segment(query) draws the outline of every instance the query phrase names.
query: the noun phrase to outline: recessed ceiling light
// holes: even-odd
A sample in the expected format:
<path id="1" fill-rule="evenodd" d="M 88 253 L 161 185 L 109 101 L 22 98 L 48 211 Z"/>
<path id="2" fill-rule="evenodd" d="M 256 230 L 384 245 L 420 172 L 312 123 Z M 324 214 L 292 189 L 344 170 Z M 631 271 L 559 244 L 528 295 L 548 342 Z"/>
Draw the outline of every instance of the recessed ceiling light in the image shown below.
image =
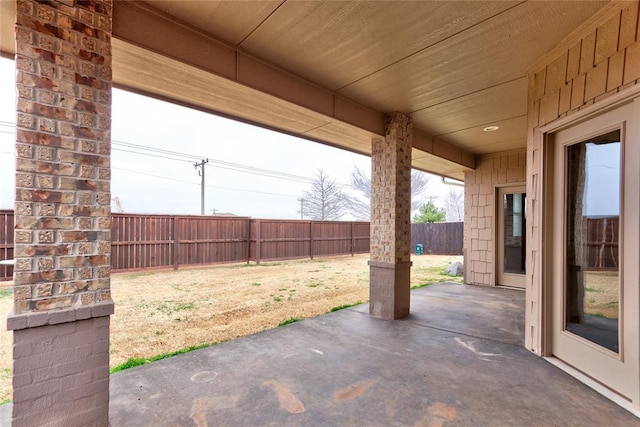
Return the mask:
<path id="1" fill-rule="evenodd" d="M 491 132 L 495 131 L 499 129 L 499 126 L 495 126 L 489 126 L 484 128 L 483 131 L 487 132 Z"/>

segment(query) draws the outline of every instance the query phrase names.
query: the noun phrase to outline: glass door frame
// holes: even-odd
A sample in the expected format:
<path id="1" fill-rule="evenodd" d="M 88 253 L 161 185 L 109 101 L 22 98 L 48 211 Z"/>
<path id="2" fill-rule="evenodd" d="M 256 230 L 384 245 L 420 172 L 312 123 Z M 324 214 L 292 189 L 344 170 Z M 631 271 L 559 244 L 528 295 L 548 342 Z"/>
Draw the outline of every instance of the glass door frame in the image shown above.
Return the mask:
<path id="1" fill-rule="evenodd" d="M 625 143 L 623 190 L 624 205 L 621 217 L 626 216 L 623 234 L 628 237 L 621 259 L 625 258 L 623 275 L 632 280 L 640 277 L 639 265 L 640 257 L 640 217 L 640 191 L 626 192 L 627 188 L 638 188 L 633 184 L 640 181 L 640 86 L 614 96 L 575 115 L 557 121 L 540 129 L 538 136 L 541 142 L 542 175 L 537 194 L 542 202 L 540 220 L 537 225 L 541 228 L 541 234 L 534 250 L 540 251 L 541 264 L 539 270 L 541 280 L 537 289 L 532 289 L 540 300 L 539 318 L 535 323 L 540 329 L 540 354 L 559 367 L 633 412 L 640 413 L 640 330 L 640 295 L 639 286 L 625 286 L 622 291 L 626 301 L 622 301 L 621 319 L 623 331 L 624 349 L 620 354 L 618 363 L 624 363 L 627 367 L 627 382 L 621 395 L 613 392 L 614 385 L 606 379 L 596 379 L 590 375 L 590 370 L 597 365 L 597 357 L 582 367 L 572 365 L 554 355 L 553 337 L 560 332 L 554 329 L 554 261 L 558 255 L 558 248 L 547 244 L 554 241 L 558 233 L 564 231 L 558 229 L 558 210 L 553 207 L 558 203 L 553 186 L 559 179 L 564 180 L 564 172 L 556 170 L 554 160 L 555 145 L 554 136 L 559 132 L 578 127 L 585 123 L 594 122 L 599 129 L 610 127 L 616 120 L 607 119 L 608 113 L 627 107 L 627 113 L 624 123 Z M 591 358 L 585 354 L 583 358 Z"/>
<path id="2" fill-rule="evenodd" d="M 506 194 L 526 194 L 526 183 L 512 184 L 497 186 L 495 188 L 495 216 L 496 226 L 495 263 L 495 284 L 499 286 L 506 286 L 526 289 L 526 259 L 525 262 L 525 270 L 522 274 L 506 272 L 504 271 L 505 257 L 504 251 L 505 247 L 505 235 L 504 231 L 505 219 L 502 200 L 502 196 Z M 527 209 L 526 204 L 523 207 L 523 219 L 526 218 L 526 213 Z M 523 235 L 526 246 L 526 236 L 527 228 L 523 227 Z"/>

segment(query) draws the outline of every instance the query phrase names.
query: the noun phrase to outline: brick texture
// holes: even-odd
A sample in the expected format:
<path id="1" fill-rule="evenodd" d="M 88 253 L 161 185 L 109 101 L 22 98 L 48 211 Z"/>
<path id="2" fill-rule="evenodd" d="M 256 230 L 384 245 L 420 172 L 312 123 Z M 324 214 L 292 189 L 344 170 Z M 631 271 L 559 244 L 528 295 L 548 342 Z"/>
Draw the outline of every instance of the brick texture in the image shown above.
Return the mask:
<path id="1" fill-rule="evenodd" d="M 566 41 L 544 58 L 555 58 L 540 65 L 529 73 L 527 163 L 528 218 L 527 225 L 527 286 L 525 346 L 540 355 L 542 351 L 542 338 L 540 332 L 542 321 L 542 272 L 541 251 L 543 243 L 540 238 L 542 231 L 542 179 L 543 163 L 541 157 L 542 138 L 541 127 L 561 118 L 570 116 L 628 87 L 640 84 L 640 28 L 638 24 L 639 2 L 615 2 L 598 14 L 589 25 L 568 36 Z M 558 63 L 567 63 L 567 67 L 556 67 Z"/>
<path id="2" fill-rule="evenodd" d="M 410 224 L 411 164 L 412 125 L 410 117 L 397 113 L 386 115 L 386 135 L 384 140 L 378 139 L 372 141 L 372 200 L 370 262 L 370 312 L 373 316 L 389 319 L 401 318 L 409 314 L 410 274 L 410 238 L 411 228 Z"/>
<path id="3" fill-rule="evenodd" d="M 496 244 L 496 209 L 495 205 L 497 186 L 508 184 L 524 184 L 526 177 L 526 151 L 501 153 L 477 157 L 477 170 L 465 172 L 465 207 L 464 230 L 465 283 L 494 286 L 495 282 L 496 262 L 495 258 Z"/>
<path id="4" fill-rule="evenodd" d="M 59 425 L 74 426 L 86 425 L 103 427 L 108 425 L 109 363 L 109 316 L 86 320 L 14 331 L 13 426 Z"/>
<path id="5" fill-rule="evenodd" d="M 110 238 L 111 30 L 112 0 L 62 1 L 18 0 L 16 12 L 16 82 L 17 88 L 16 167 L 14 309 L 7 322 L 8 328 L 13 330 L 13 426 L 55 425 L 74 426 L 108 426 L 109 384 L 109 316 L 113 311 L 110 289 Z"/>
<path id="6" fill-rule="evenodd" d="M 377 139 L 372 142 L 372 186 L 371 251 L 371 260 L 388 263 L 410 262 L 410 205 L 411 183 L 410 177 L 411 169 L 411 139 L 412 126 L 410 118 L 399 113 L 394 113 L 387 116 L 386 125 L 386 136 L 384 140 Z"/>
<path id="7" fill-rule="evenodd" d="M 111 1 L 82 1 L 73 8 L 59 2 L 39 2 L 28 0 L 18 0 L 16 26 L 17 139 L 16 180 L 16 234 L 15 255 L 17 268 L 15 274 L 14 315 L 88 305 L 111 301 L 108 271 L 110 264 L 110 253 L 104 250 L 110 240 L 110 180 L 111 54 Z"/>

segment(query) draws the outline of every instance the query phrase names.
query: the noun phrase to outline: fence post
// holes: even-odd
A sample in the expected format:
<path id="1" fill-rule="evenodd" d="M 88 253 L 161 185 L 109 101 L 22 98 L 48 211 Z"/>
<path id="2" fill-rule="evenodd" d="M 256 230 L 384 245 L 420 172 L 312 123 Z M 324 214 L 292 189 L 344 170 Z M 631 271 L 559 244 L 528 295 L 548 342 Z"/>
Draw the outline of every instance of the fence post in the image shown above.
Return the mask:
<path id="1" fill-rule="evenodd" d="M 250 262 L 250 258 L 251 252 L 250 253 L 251 237 L 251 218 L 247 218 L 247 247 L 246 251 L 247 255 L 247 264 L 251 263 Z"/>
<path id="2" fill-rule="evenodd" d="M 351 252 L 352 258 L 354 255 L 354 248 L 355 244 L 354 235 L 354 224 L 352 221 L 350 226 L 351 230 Z"/>
<path id="3" fill-rule="evenodd" d="M 310 244 L 309 251 L 309 255 L 311 260 L 313 260 L 313 242 L 314 244 L 313 235 L 313 221 L 310 221 L 309 224 L 309 233 L 310 231 L 309 240 Z"/>
<path id="4" fill-rule="evenodd" d="M 261 224 L 260 220 L 256 220 L 256 263 L 260 265 L 261 251 L 261 233 L 260 226 Z"/>
<path id="5" fill-rule="evenodd" d="M 174 215 L 171 222 L 173 229 L 172 238 L 173 236 L 173 246 L 174 264 L 173 269 L 177 270 L 179 266 L 179 252 L 180 250 L 178 226 L 178 217 Z"/>

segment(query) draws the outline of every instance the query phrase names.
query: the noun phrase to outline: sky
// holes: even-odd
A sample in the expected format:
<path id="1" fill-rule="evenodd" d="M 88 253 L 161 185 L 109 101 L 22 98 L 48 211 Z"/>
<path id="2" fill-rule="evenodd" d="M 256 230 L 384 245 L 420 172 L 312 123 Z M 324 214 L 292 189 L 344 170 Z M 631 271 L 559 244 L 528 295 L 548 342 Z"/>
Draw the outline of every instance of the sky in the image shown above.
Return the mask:
<path id="1" fill-rule="evenodd" d="M 201 214 L 201 178 L 193 164 L 209 158 L 205 171 L 205 214 L 226 213 L 257 218 L 300 218 L 300 199 L 320 168 L 349 193 L 349 177 L 355 166 L 370 174 L 370 158 L 320 144 L 124 91 L 114 88 L 112 110 L 112 170 L 111 197 L 119 199 L 125 213 Z M 15 103 L 14 66 L 12 60 L 0 58 L 0 209 L 12 209 L 14 201 L 15 171 L 14 145 Z M 441 183 L 440 177 L 432 175 L 424 197 L 434 196 L 436 205 L 443 206 L 450 187 Z M 280 176 L 286 175 L 286 179 L 277 178 L 263 170 L 274 171 Z M 117 212 L 116 204 L 112 202 L 112 212 Z"/>
<path id="2" fill-rule="evenodd" d="M 587 170 L 585 188 L 585 200 L 582 213 L 586 216 L 618 216 L 620 211 L 620 186 L 621 144 L 619 143 L 595 144 L 587 144 L 586 155 L 586 164 Z"/>

